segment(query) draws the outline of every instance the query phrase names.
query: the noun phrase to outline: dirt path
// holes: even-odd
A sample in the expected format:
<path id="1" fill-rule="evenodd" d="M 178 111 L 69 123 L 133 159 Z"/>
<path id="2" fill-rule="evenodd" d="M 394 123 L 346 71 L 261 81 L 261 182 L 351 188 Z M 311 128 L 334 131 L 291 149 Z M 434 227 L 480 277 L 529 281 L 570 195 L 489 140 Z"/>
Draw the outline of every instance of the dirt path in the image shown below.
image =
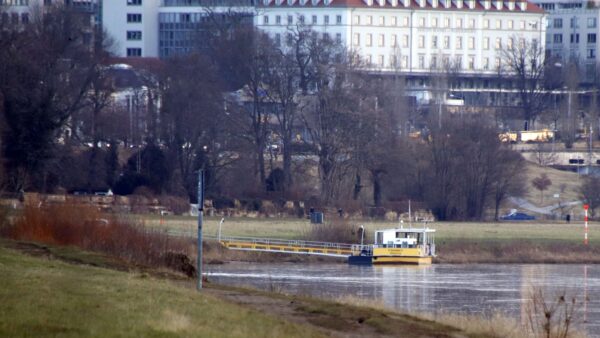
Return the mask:
<path id="1" fill-rule="evenodd" d="M 458 329 L 431 321 L 396 313 L 341 304 L 308 298 L 289 296 L 242 289 L 223 288 L 221 285 L 207 288 L 206 292 L 218 298 L 244 306 L 293 322 L 305 325 L 310 325 L 318 329 L 328 336 L 337 337 L 404 337 L 408 338 L 417 337 L 468 337 Z"/>

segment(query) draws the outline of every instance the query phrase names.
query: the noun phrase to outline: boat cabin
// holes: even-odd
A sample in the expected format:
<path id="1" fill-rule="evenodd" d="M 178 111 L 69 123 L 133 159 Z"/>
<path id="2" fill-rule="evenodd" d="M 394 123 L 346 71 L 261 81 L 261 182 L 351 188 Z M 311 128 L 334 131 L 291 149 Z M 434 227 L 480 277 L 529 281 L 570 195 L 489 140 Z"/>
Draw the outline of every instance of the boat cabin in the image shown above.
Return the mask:
<path id="1" fill-rule="evenodd" d="M 374 248 L 414 248 L 423 249 L 423 255 L 430 256 L 435 256 L 435 230 L 427 228 L 402 228 L 386 229 L 375 231 L 375 236 Z"/>

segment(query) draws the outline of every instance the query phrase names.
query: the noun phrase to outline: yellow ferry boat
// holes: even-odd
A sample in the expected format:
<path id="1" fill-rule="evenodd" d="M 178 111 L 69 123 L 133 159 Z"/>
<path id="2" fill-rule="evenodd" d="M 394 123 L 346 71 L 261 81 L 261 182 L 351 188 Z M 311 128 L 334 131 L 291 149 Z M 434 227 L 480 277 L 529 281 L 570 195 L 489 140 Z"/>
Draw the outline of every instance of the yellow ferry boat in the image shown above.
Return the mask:
<path id="1" fill-rule="evenodd" d="M 435 258 L 435 230 L 427 228 L 401 228 L 385 229 L 375 231 L 374 244 L 370 245 L 354 245 L 352 248 L 352 254 L 348 259 L 349 264 L 431 264 L 433 256 Z"/>

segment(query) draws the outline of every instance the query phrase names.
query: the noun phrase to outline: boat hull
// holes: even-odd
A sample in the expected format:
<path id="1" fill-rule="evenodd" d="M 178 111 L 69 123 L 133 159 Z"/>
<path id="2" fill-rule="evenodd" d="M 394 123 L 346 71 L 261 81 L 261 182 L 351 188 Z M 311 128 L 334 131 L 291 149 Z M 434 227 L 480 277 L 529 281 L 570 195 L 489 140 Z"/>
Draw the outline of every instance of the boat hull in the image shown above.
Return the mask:
<path id="1" fill-rule="evenodd" d="M 348 263 L 354 265 L 369 265 L 374 264 L 378 265 L 383 264 L 407 264 L 424 265 L 428 265 L 432 264 L 432 257 L 418 257 L 396 256 L 348 256 Z"/>

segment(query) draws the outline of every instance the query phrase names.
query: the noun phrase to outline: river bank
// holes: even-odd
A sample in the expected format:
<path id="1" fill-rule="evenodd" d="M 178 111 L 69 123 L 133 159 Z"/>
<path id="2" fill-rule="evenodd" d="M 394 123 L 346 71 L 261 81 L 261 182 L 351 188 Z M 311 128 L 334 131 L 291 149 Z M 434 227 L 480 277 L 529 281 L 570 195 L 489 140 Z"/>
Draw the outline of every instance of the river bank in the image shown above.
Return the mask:
<path id="1" fill-rule="evenodd" d="M 169 271 L 129 264 L 121 260 L 68 247 L 56 247 L 27 242 L 20 242 L 0 239 L 0 281 L 3 286 L 0 290 L 0 336 L 40 336 L 59 335 L 67 337 L 94 336 L 158 336 L 261 337 L 265 336 L 288 337 L 354 336 L 449 337 L 492 337 L 499 336 L 492 322 L 480 319 L 485 325 L 463 329 L 428 319 L 369 306 L 329 301 L 299 296 L 216 285 L 209 282 L 201 293 L 194 291 L 194 280 Z"/>
<path id="2" fill-rule="evenodd" d="M 437 255 L 433 263 L 460 264 L 494 263 L 501 264 L 600 264 L 600 245 L 585 245 L 571 241 L 541 241 L 514 239 L 507 239 L 503 240 L 487 240 L 445 241 L 437 243 Z M 287 262 L 292 263 L 346 263 L 347 259 L 343 258 L 277 253 L 257 252 L 230 250 L 223 247 L 216 241 L 206 241 L 204 245 L 204 261 L 209 264 L 219 264 L 237 261 L 273 263 Z"/>

